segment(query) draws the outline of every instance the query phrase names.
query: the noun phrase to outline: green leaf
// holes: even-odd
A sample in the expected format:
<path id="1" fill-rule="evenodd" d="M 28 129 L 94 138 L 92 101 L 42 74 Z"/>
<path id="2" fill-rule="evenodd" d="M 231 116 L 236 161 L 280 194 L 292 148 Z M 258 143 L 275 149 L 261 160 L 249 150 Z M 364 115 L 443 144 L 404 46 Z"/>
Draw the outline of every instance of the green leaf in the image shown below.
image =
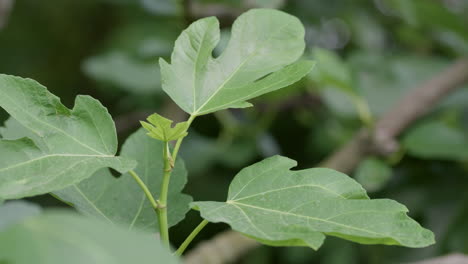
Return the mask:
<path id="1" fill-rule="evenodd" d="M 24 127 L 28 130 L 21 135 L 11 135 L 0 140 L 0 198 L 11 199 L 41 194 L 64 188 L 89 177 L 100 168 L 111 167 L 121 172 L 125 172 L 134 167 L 135 161 L 124 158 L 116 157 L 117 141 L 115 127 L 111 117 L 105 108 L 96 100 L 88 96 L 77 96 L 74 109 L 70 110 L 63 105 L 57 97 L 48 92 L 46 88 L 33 80 L 0 74 L 0 106 L 4 109 Z"/>
<path id="2" fill-rule="evenodd" d="M 101 170 L 92 177 L 66 189 L 54 192 L 58 198 L 72 205 L 83 214 L 98 217 L 108 222 L 125 225 L 130 229 L 136 228 L 142 230 L 157 231 L 157 221 L 154 210 L 144 194 L 131 175 L 125 174 L 117 179 L 111 175 L 108 170 Z M 121 156 L 137 160 L 139 164 L 135 170 L 140 177 L 154 195 L 158 194 L 161 187 L 163 176 L 163 143 L 152 139 L 146 136 L 142 128 L 128 138 L 123 146 Z M 168 198 L 168 218 L 169 226 L 173 226 L 183 219 L 189 208 L 189 204 L 192 200 L 190 196 L 181 193 L 187 179 L 187 173 L 182 160 L 178 158 L 172 175 Z"/>
<path id="3" fill-rule="evenodd" d="M 191 174 L 197 175 L 203 173 L 213 165 L 219 163 L 230 168 L 238 168 L 243 166 L 251 160 L 254 160 L 257 154 L 257 146 L 254 138 L 244 137 L 234 137 L 232 143 L 225 144 L 214 138 L 210 138 L 199 134 L 195 131 L 191 130 L 179 152 L 184 159 L 186 165 Z"/>
<path id="4" fill-rule="evenodd" d="M 367 125 L 372 125 L 373 119 L 367 101 L 362 96 L 356 85 L 356 81 L 354 77 L 354 73 L 346 62 L 343 61 L 338 55 L 331 51 L 319 48 L 315 48 L 312 52 L 319 65 L 317 70 L 308 75 L 324 90 L 322 91 L 325 101 L 329 101 L 328 98 L 337 95 L 342 101 L 337 104 L 341 107 L 348 105 L 354 105 L 361 120 Z M 343 94 L 347 95 L 343 98 Z"/>
<path id="5" fill-rule="evenodd" d="M 218 58 L 213 58 L 211 54 L 219 41 L 220 33 L 218 20 L 214 17 L 200 19 L 189 26 L 177 39 L 171 58 L 171 64 L 160 58 L 160 63 L 163 89 L 183 110 L 195 116 L 201 115 L 228 108 L 239 108 L 252 106 L 245 101 L 289 85 L 299 80 L 309 72 L 313 66 L 313 61 L 302 61 L 294 62 L 302 55 L 304 48 L 304 28 L 298 19 L 281 11 L 264 9 L 252 9 L 241 15 L 233 24 L 231 38 L 223 53 Z"/>
<path id="6" fill-rule="evenodd" d="M 363 99 L 368 103 L 373 116 L 380 116 L 390 109 L 395 103 L 409 92 L 420 84 L 442 71 L 450 65 L 450 61 L 436 57 L 425 57 L 406 54 L 396 56 L 358 51 L 351 54 L 346 61 L 349 66 L 355 70 L 356 84 Z M 337 90 L 327 89 L 323 95 L 326 103 L 334 112 L 342 116 L 349 117 L 359 117 L 350 97 L 346 93 L 341 93 Z M 465 106 L 468 99 L 468 87 L 462 87 L 446 97 L 437 106 L 437 108 L 444 107 Z M 316 63 L 319 67 L 320 62 Z"/>
<path id="7" fill-rule="evenodd" d="M 158 140 L 164 141 L 166 142 L 176 140 L 184 137 L 188 135 L 187 130 L 189 126 L 189 122 L 183 122 L 177 123 L 173 128 L 172 125 L 173 121 L 163 117 L 155 113 L 151 115 L 146 119 L 151 123 L 149 123 L 142 121 L 140 122 L 143 127 L 148 131 L 147 135 Z"/>
<path id="8" fill-rule="evenodd" d="M 434 243 L 433 233 L 423 228 L 416 222 L 406 215 L 408 211 L 406 207 L 394 201 L 386 199 L 378 199 L 370 200 L 367 196 L 365 191 L 357 182 L 345 175 L 331 169 L 319 168 L 296 171 L 288 170 L 296 165 L 296 161 L 280 156 L 274 156 L 244 169 L 236 176 L 230 186 L 227 202 L 196 202 L 192 205 L 201 211 L 202 217 L 212 222 L 226 222 L 234 229 L 265 244 L 279 246 L 302 246 L 306 245 L 315 249 L 320 247 L 326 235 L 334 236 L 365 244 L 376 244 L 399 245 L 411 247 L 423 247 Z"/>
<path id="9" fill-rule="evenodd" d="M 468 160 L 468 137 L 466 133 L 462 128 L 452 127 L 441 121 L 428 121 L 415 126 L 408 131 L 404 137 L 402 142 L 404 146 L 411 155 L 427 159 L 438 159 L 459 160 L 461 161 Z"/>
<path id="10" fill-rule="evenodd" d="M 392 170 L 390 166 L 381 160 L 373 157 L 370 158 L 368 158 L 361 162 L 356 170 L 355 178 L 366 190 L 372 192 L 380 190 L 388 181 L 392 175 Z"/>
<path id="11" fill-rule="evenodd" d="M 24 219 L 41 213 L 41 209 L 39 206 L 32 203 L 20 200 L 15 201 L 10 201 L 2 205 L 0 203 L 0 231 L 9 227 L 9 226 L 17 223 Z"/>
<path id="12" fill-rule="evenodd" d="M 116 87 L 127 91 L 134 94 L 153 94 L 161 91 L 160 86 L 160 81 L 159 68 L 157 64 L 144 62 L 122 52 L 115 52 L 100 55 L 87 59 L 83 65 L 83 70 L 87 75 L 96 80 Z"/>
<path id="13" fill-rule="evenodd" d="M 357 96 L 358 94 L 355 86 L 353 77 L 352 72 L 350 68 L 338 55 L 331 51 L 325 49 L 319 48 L 314 48 L 312 51 L 312 57 L 317 61 L 318 65 L 315 70 L 310 73 L 310 78 L 319 84 L 319 85 L 324 86 L 332 87 L 352 96 Z"/>
<path id="14" fill-rule="evenodd" d="M 179 263 L 171 253 L 159 243 L 158 239 L 152 234 L 146 234 L 127 230 L 123 228 L 106 224 L 97 220 L 62 211 L 50 211 L 41 215 L 29 218 L 20 223 L 0 232 L 0 263 L 31 264 L 61 264 L 65 263 L 72 264 L 94 263 L 105 264 L 125 264 L 137 262 L 141 264 L 174 264 Z"/>

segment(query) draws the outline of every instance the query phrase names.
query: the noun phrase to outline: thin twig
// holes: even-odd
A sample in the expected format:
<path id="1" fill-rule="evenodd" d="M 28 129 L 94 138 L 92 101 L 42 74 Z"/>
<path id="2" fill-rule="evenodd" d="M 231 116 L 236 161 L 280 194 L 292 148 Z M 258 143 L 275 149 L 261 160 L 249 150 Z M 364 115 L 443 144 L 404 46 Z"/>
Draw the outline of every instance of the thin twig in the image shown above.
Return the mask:
<path id="1" fill-rule="evenodd" d="M 398 144 L 396 140 L 397 136 L 403 132 L 409 125 L 428 112 L 446 95 L 468 81 L 468 59 L 461 59 L 433 78 L 414 89 L 399 101 L 376 122 L 375 131 L 371 136 L 367 130 L 363 129 L 347 144 L 328 158 L 322 165 L 328 167 L 347 173 L 352 172 L 366 154 L 373 152 L 385 155 L 395 152 L 398 148 Z"/>
<path id="2" fill-rule="evenodd" d="M 468 256 L 466 255 L 461 254 L 457 253 L 456 253 L 451 254 L 446 256 L 429 259 L 417 262 L 413 262 L 408 264 L 468 264 Z"/>
<path id="3" fill-rule="evenodd" d="M 365 129 L 359 131 L 353 139 L 323 162 L 321 166 L 335 169 L 347 173 L 351 173 L 361 160 L 372 151 L 376 150 L 380 153 L 389 153 L 397 149 L 396 137 L 413 122 L 428 112 L 447 94 L 451 91 L 457 88 L 468 80 L 468 59 L 461 59 L 430 80 L 424 83 L 411 92 L 400 101 L 377 121 L 374 135 Z M 250 250 L 257 247 L 259 243 L 236 232 L 232 231 L 226 231 L 216 236 L 211 240 L 202 243 L 187 254 L 185 258 L 185 264 L 220 264 L 232 262 L 240 257 Z"/>
<path id="4" fill-rule="evenodd" d="M 4 28 L 5 27 L 7 23 L 14 4 L 14 0 L 0 0 L 0 30 Z"/>

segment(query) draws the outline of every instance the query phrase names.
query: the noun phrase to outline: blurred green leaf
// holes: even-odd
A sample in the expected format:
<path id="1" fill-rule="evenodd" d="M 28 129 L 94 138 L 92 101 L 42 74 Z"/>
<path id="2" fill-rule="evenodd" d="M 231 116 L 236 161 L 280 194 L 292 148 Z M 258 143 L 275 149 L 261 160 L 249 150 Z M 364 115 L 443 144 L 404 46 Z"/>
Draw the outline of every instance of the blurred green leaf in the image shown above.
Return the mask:
<path id="1" fill-rule="evenodd" d="M 15 201 L 10 201 L 2 205 L 0 202 L 0 232 L 5 229 L 14 224 L 21 221 L 26 218 L 37 215 L 41 213 L 41 209 L 38 205 L 24 201 L 19 200 Z"/>
<path id="2" fill-rule="evenodd" d="M 411 90 L 440 72 L 449 65 L 449 61 L 441 58 L 433 57 L 426 57 L 411 55 L 398 55 L 389 56 L 359 51 L 354 53 L 347 59 L 349 66 L 356 70 L 356 85 L 362 98 L 368 103 L 373 116 L 380 116 Z M 345 94 L 335 90 L 327 89 L 323 94 L 327 105 L 336 113 L 342 116 L 349 117 L 357 117 L 358 113 L 352 103 L 352 99 Z M 442 100 L 435 108 L 445 107 L 464 106 L 468 98 L 468 86 L 457 90 Z"/>
<path id="3" fill-rule="evenodd" d="M 199 134 L 194 131 L 190 131 L 180 151 L 182 157 L 183 157 L 189 171 L 194 174 L 198 174 L 204 172 L 215 164 L 220 163 L 230 168 L 236 168 L 243 166 L 257 155 L 257 147 L 255 141 L 255 139 L 246 137 L 235 137 L 232 141 L 225 144 L 219 141 L 219 139 L 206 137 Z"/>
<path id="4" fill-rule="evenodd" d="M 188 170 L 195 175 L 205 171 L 215 162 L 217 161 L 219 150 L 218 146 L 215 139 L 208 138 L 203 136 L 192 130 L 190 130 L 188 135 L 183 144 L 180 150 L 180 154 L 184 160 L 186 164 Z"/>
<path id="5" fill-rule="evenodd" d="M 404 146 L 410 154 L 421 158 L 430 159 L 435 159 L 464 160 L 468 160 L 468 134 L 463 129 L 447 125 L 443 122 L 434 120 L 421 123 L 411 128 L 405 135 L 402 142 Z"/>
<path id="6" fill-rule="evenodd" d="M 384 52 L 386 47 L 387 33 L 383 25 L 379 22 L 377 18 L 368 12 L 361 11 L 351 14 L 349 21 L 353 33 L 352 35 L 353 41 L 359 45 L 359 48 L 367 51 Z"/>
<path id="7" fill-rule="evenodd" d="M 374 192 L 382 189 L 391 177 L 392 175 L 392 170 L 390 166 L 383 161 L 374 157 L 370 157 L 361 162 L 356 170 L 355 174 L 355 178 L 366 190 L 370 192 Z"/>
<path id="8" fill-rule="evenodd" d="M 179 263 L 175 257 L 159 243 L 158 239 L 152 234 L 146 234 L 129 231 L 123 228 L 111 225 L 71 213 L 62 211 L 50 211 L 41 215 L 29 218 L 0 232 L 0 261 L 18 264 L 61 264 L 65 263 L 74 264 L 92 263 L 107 264 L 126 264 L 137 261 L 142 264 L 174 264 Z"/>
<path id="9" fill-rule="evenodd" d="M 319 168 L 296 171 L 288 170 L 296 165 L 296 161 L 280 156 L 274 156 L 244 169 L 235 177 L 230 186 L 227 202 L 194 202 L 193 207 L 200 210 L 202 217 L 211 222 L 222 222 L 227 223 L 235 230 L 255 239 L 263 244 L 278 246 L 307 246 L 317 249 L 321 246 L 326 235 L 334 236 L 364 244 L 376 244 L 399 245 L 410 247 L 424 247 L 434 243 L 434 237 L 431 231 L 423 228 L 415 221 L 408 217 L 406 207 L 394 201 L 386 199 L 369 199 L 364 189 L 355 181 L 343 174 L 330 169 Z"/>
<path id="10" fill-rule="evenodd" d="M 372 116 L 368 104 L 365 99 L 361 96 L 361 92 L 356 84 L 354 73 L 346 62 L 345 62 L 336 54 L 334 52 L 318 48 L 314 48 L 312 52 L 314 57 L 318 62 L 318 70 L 310 73 L 309 76 L 313 80 L 322 88 L 322 93 L 325 101 L 339 109 L 342 108 L 346 111 L 351 107 L 356 108 L 351 110 L 353 113 L 357 113 L 363 123 L 370 126 L 372 122 Z M 338 97 L 338 103 L 335 101 Z"/>
<path id="11" fill-rule="evenodd" d="M 444 5 L 443 1 L 418 1 L 396 0 L 386 0 L 387 3 L 396 10 L 401 17 L 410 25 L 417 28 L 423 28 L 433 32 L 435 39 L 443 44 L 445 44 L 463 54 L 468 54 L 468 32 L 466 17 L 461 16 L 447 9 Z"/>
<path id="12" fill-rule="evenodd" d="M 125 172 L 136 166 L 133 160 L 115 156 L 117 149 L 117 138 L 114 123 L 106 108 L 101 105 L 98 101 L 88 96 L 77 96 L 74 109 L 70 110 L 61 103 L 59 98 L 48 92 L 46 88 L 33 80 L 0 74 L 0 106 L 34 135 L 32 138 L 18 137 L 0 140 L 0 197 L 7 199 L 11 199 L 42 194 L 67 187 L 89 177 L 100 168 L 111 167 L 121 172 Z"/>
<path id="13" fill-rule="evenodd" d="M 95 80 L 102 82 L 127 91 L 131 93 L 140 94 L 152 94 L 160 92 L 160 78 L 159 67 L 156 62 L 148 63 L 131 57 L 121 52 L 113 52 L 111 53 L 92 57 L 86 60 L 83 64 L 83 69 L 85 73 Z"/>
<path id="14" fill-rule="evenodd" d="M 323 259 L 320 264 L 344 264 L 342 263 L 351 264 L 356 264 L 360 263 L 359 260 L 358 252 L 355 245 L 347 241 L 340 240 L 336 239 L 329 239 L 322 249 L 321 248 L 321 253 L 324 254 Z"/>
<path id="15" fill-rule="evenodd" d="M 294 62 L 302 55 L 304 48 L 304 28 L 298 19 L 280 11 L 264 9 L 252 9 L 237 18 L 233 26 L 231 38 L 228 45 L 221 56 L 213 59 L 211 55 L 219 40 L 219 22 L 215 17 L 206 18 L 196 21 L 181 34 L 176 42 L 170 64 L 161 58 L 160 63 L 164 91 L 186 112 L 196 116 L 205 114 L 228 108 L 241 108 L 251 106 L 245 101 L 250 99 L 287 86 L 299 80 L 311 70 L 313 63 L 309 61 Z"/>
<path id="16" fill-rule="evenodd" d="M 167 56 L 170 54 L 173 44 L 174 40 L 169 36 L 164 37 L 158 36 L 160 37 L 149 37 L 141 41 L 136 50 L 138 55 L 144 58 L 154 58 L 158 56 Z M 159 73 L 159 65 L 156 63 L 158 71 Z"/>
<path id="17" fill-rule="evenodd" d="M 349 95 L 356 95 L 357 93 L 352 74 L 351 70 L 349 67 L 338 55 L 331 51 L 325 49 L 319 48 L 314 48 L 312 51 L 312 57 L 317 61 L 317 65 L 315 70 L 310 72 L 309 76 L 312 80 L 316 82 L 322 86 L 330 86 L 343 92 Z"/>
<path id="18" fill-rule="evenodd" d="M 257 153 L 257 146 L 255 138 L 243 137 L 235 137 L 230 144 L 218 146 L 218 150 L 217 159 L 223 164 L 230 168 L 238 168 L 244 165 L 256 157 Z"/>
<path id="19" fill-rule="evenodd" d="M 182 6 L 182 1 L 180 0 L 140 0 L 142 6 L 147 10 L 155 14 L 164 15 L 177 15 L 181 12 Z"/>
<path id="20" fill-rule="evenodd" d="M 272 8 L 276 9 L 280 8 L 285 4 L 285 0 L 246 0 L 246 5 L 252 8 Z"/>
<path id="21" fill-rule="evenodd" d="M 124 225 L 130 229 L 138 229 L 153 232 L 158 230 L 157 219 L 153 208 L 140 188 L 130 174 L 125 174 L 117 179 L 107 170 L 101 170 L 92 177 L 66 189 L 54 192 L 58 198 L 70 204 L 84 214 L 99 218 L 107 222 Z M 140 129 L 128 138 L 123 146 L 121 155 L 136 160 L 138 165 L 135 171 L 153 194 L 158 193 L 161 188 L 164 168 L 162 155 L 164 146 L 162 142 L 152 139 L 145 135 L 145 131 Z M 182 220 L 189 209 L 189 204 L 192 200 L 190 196 L 180 193 L 187 182 L 187 173 L 182 160 L 178 159 L 171 177 L 171 184 L 169 189 L 168 200 L 169 209 L 168 214 L 168 219 L 169 226 L 173 226 Z"/>

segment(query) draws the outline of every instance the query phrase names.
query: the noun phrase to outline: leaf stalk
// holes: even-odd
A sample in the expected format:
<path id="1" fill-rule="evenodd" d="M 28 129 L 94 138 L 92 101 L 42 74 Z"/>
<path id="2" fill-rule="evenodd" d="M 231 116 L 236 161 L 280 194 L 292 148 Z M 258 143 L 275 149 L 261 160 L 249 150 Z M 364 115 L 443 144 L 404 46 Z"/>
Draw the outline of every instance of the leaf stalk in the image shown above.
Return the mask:
<path id="1" fill-rule="evenodd" d="M 209 222 L 210 221 L 204 220 L 189 234 L 189 235 L 180 246 L 174 254 L 174 255 L 179 256 L 181 256 L 184 252 L 188 246 L 192 241 L 198 234 Z"/>
<path id="2" fill-rule="evenodd" d="M 169 247 L 169 241 L 170 241 L 168 228 L 167 209 L 167 201 L 170 179 L 172 172 L 175 166 L 176 159 L 181 145 L 184 137 L 180 137 L 177 141 L 173 151 L 172 156 L 169 147 L 169 142 L 165 142 L 165 145 L 163 151 L 164 166 L 163 170 L 163 180 L 160 193 L 159 201 L 159 205 L 157 209 L 157 213 L 158 217 L 159 227 L 162 243 L 168 247 Z M 192 115 L 187 121 L 188 125 L 187 128 L 192 123 L 196 116 Z"/>
<path id="3" fill-rule="evenodd" d="M 161 206 L 159 202 L 160 201 L 155 200 L 148 187 L 147 186 L 135 171 L 131 170 L 130 169 L 129 173 L 134 179 L 143 191 L 147 198 L 150 202 L 153 208 L 156 210 Z"/>

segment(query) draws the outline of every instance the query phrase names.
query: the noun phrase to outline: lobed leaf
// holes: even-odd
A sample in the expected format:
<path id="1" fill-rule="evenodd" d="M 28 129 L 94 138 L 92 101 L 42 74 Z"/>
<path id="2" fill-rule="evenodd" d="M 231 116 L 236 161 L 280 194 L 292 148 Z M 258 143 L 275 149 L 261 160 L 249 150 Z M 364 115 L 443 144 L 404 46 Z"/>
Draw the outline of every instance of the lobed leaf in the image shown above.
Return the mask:
<path id="1" fill-rule="evenodd" d="M 173 121 L 163 117 L 155 113 L 151 115 L 146 119 L 150 122 L 149 123 L 142 121 L 140 122 L 143 127 L 148 131 L 147 135 L 158 140 L 164 141 L 166 142 L 176 140 L 184 137 L 188 135 L 187 131 L 189 124 L 187 121 L 178 123 L 173 127 L 171 126 Z"/>
<path id="2" fill-rule="evenodd" d="M 22 133 L 17 134 L 2 131 L 3 138 L 0 142 L 0 198 L 7 199 L 12 199 L 41 194 L 64 188 L 89 177 L 100 168 L 111 167 L 121 172 L 126 172 L 135 166 L 135 161 L 115 156 L 117 149 L 117 138 L 114 124 L 111 117 L 105 108 L 96 100 L 88 96 L 78 96 L 75 103 L 75 107 L 71 110 L 64 106 L 57 97 L 48 92 L 45 87 L 32 80 L 1 74 L 0 79 L 0 106 L 8 112 L 24 128 Z"/>
<path id="3" fill-rule="evenodd" d="M 289 85 L 299 80 L 311 70 L 314 62 L 308 61 L 296 61 L 302 54 L 305 46 L 304 39 L 304 27 L 298 19 L 281 11 L 265 9 L 251 9 L 239 17 L 233 24 L 231 38 L 224 51 L 219 57 L 213 59 L 212 54 L 220 39 L 219 21 L 214 17 L 200 19 L 189 26 L 177 39 L 171 58 L 171 64 L 160 58 L 160 63 L 163 89 L 183 110 L 194 116 L 205 114 L 228 108 L 239 108 L 251 106 L 246 101 L 253 98 Z"/>
<path id="4" fill-rule="evenodd" d="M 131 175 L 125 174 L 118 178 L 113 177 L 108 170 L 101 170 L 92 177 L 65 189 L 54 192 L 55 196 L 71 205 L 84 214 L 100 218 L 111 223 L 124 225 L 131 229 L 138 229 L 148 231 L 155 231 L 158 227 L 154 210 L 144 194 Z M 163 176 L 163 159 L 162 155 L 164 146 L 162 142 L 154 140 L 146 136 L 142 128 L 128 138 L 122 148 L 121 156 L 137 160 L 139 165 L 134 169 L 155 196 L 161 188 Z M 177 159 L 171 178 L 168 197 L 168 223 L 170 227 L 182 220 L 189 209 L 189 204 L 192 200 L 190 196 L 181 193 L 187 179 L 187 173 L 181 159 Z"/>
<path id="5" fill-rule="evenodd" d="M 405 206 L 389 199 L 369 199 L 365 191 L 357 182 L 345 175 L 331 169 L 319 168 L 296 171 L 288 170 L 296 165 L 296 161 L 280 156 L 274 156 L 244 169 L 236 176 L 230 186 L 227 202 L 195 202 L 192 206 L 200 210 L 202 217 L 212 222 L 224 222 L 228 224 L 234 229 L 265 244 L 277 246 L 308 246 L 316 249 L 320 247 L 327 235 L 339 237 L 348 240 L 365 244 L 376 244 L 399 245 L 411 247 L 423 247 L 434 243 L 433 233 L 423 228 L 415 221 L 406 215 L 408 210 Z"/>

